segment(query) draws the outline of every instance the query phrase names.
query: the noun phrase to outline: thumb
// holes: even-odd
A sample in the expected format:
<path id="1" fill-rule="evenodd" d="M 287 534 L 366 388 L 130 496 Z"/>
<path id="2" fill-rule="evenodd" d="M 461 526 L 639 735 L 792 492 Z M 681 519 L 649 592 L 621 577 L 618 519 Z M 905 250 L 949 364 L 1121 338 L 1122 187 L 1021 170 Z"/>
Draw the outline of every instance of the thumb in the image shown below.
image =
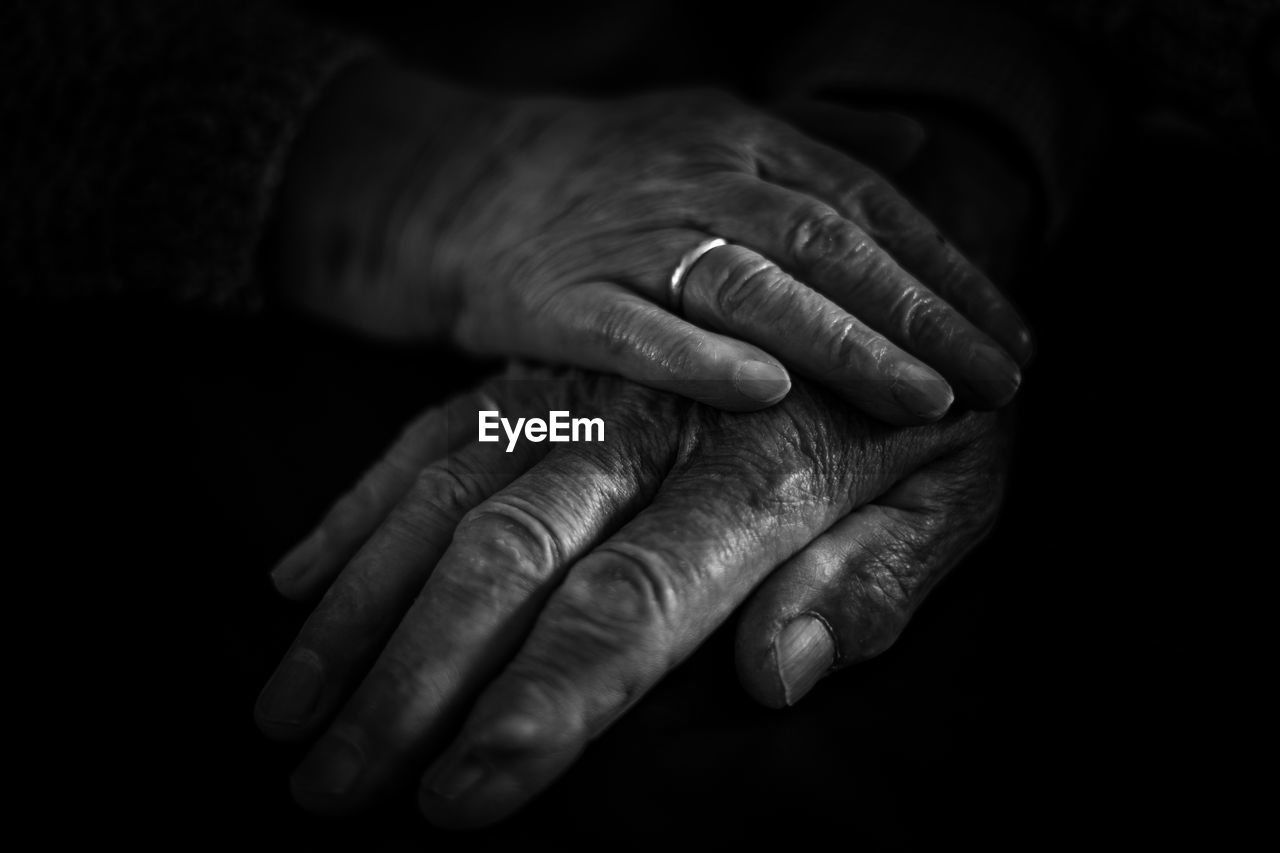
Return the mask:
<path id="1" fill-rule="evenodd" d="M 754 593 L 744 609 L 737 631 L 736 658 L 740 680 L 753 697 L 771 708 L 794 704 L 827 674 L 879 654 L 891 646 L 933 586 L 992 528 L 1003 487 L 1003 460 L 972 445 L 905 478 L 885 496 L 852 512 L 775 571 Z"/>

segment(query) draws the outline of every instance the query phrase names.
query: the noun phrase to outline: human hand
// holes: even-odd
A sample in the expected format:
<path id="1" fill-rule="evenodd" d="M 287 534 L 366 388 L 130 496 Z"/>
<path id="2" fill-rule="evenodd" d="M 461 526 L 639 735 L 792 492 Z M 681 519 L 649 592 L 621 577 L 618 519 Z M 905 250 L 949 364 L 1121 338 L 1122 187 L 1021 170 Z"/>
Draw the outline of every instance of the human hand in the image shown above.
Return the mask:
<path id="1" fill-rule="evenodd" d="M 998 500 L 998 468 L 987 465 L 998 443 L 994 416 L 974 414 L 931 426 L 899 431 L 875 424 L 803 383 L 779 407 L 732 417 L 618 380 L 575 375 L 557 380 L 501 382 L 425 415 L 273 575 L 282 591 L 296 597 L 332 584 L 259 699 L 258 723 L 271 736 L 297 740 L 327 730 L 293 777 L 296 798 L 313 811 L 342 812 L 357 808 L 430 763 L 419 800 L 431 820 L 456 827 L 490 823 L 515 810 L 567 768 L 586 745 L 700 643 L 781 562 L 751 601 L 739 637 L 739 669 L 751 693 L 771 705 L 793 702 L 825 672 L 886 647 L 935 580 L 987 528 Z M 505 417 L 558 409 L 606 419 L 608 441 L 558 445 L 520 443 L 509 456 L 498 446 L 458 440 L 471 429 L 477 408 L 501 408 Z M 818 614 L 833 633 L 824 640 L 810 622 L 787 628 L 799 614 Z"/>
<path id="2" fill-rule="evenodd" d="M 1033 172 L 976 119 L 964 117 L 963 112 L 914 106 L 910 108 L 910 117 L 918 122 L 921 140 L 892 161 L 894 181 L 901 190 L 967 258 L 1004 287 L 1014 280 L 1019 268 L 1042 241 L 1045 217 Z M 834 96 L 818 98 L 792 98 L 775 104 L 773 109 L 801 130 L 842 150 L 855 150 L 867 121 L 865 112 Z M 901 133 L 897 140 L 886 138 L 877 149 L 887 156 L 894 148 L 903 149 Z"/>
<path id="3" fill-rule="evenodd" d="M 754 409 L 779 401 L 791 384 L 784 364 L 828 386 L 864 411 L 888 423 L 913 424 L 940 418 L 956 394 L 975 408 L 1000 407 L 1016 392 L 1030 337 L 1009 303 L 931 224 L 869 167 L 720 92 L 661 93 L 599 103 L 561 98 L 489 99 L 441 86 L 421 76 L 373 66 L 341 80 L 297 147 L 281 196 L 276 244 L 280 284 L 288 299 L 344 324 L 383 336 L 448 337 L 472 353 L 528 357 L 615 373 L 726 409 Z M 669 282 L 682 257 L 713 236 L 729 241 L 693 262 L 675 299 Z M 871 149 L 884 142 L 871 130 L 861 135 Z"/>

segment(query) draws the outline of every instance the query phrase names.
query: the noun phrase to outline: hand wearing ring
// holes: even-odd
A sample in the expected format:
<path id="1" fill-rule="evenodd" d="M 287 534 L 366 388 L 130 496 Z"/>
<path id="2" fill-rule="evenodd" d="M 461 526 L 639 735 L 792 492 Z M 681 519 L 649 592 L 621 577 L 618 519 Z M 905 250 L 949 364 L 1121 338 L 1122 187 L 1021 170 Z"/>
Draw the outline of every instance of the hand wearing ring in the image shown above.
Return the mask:
<path id="1" fill-rule="evenodd" d="M 880 176 L 863 164 L 722 93 L 668 93 L 602 103 L 550 98 L 499 100 L 432 86 L 391 97 L 370 96 L 356 73 L 332 99 L 351 99 L 343 116 L 351 142 L 350 169 L 317 168 L 314 182 L 348 181 L 331 193 L 344 203 L 305 205 L 301 219 L 322 220 L 313 230 L 283 235 L 282 244 L 309 259 L 292 278 L 313 289 L 298 299 L 321 314 L 383 336 L 450 339 L 472 353 L 529 358 L 611 372 L 727 409 L 748 410 L 776 403 L 790 388 L 789 370 L 816 379 L 883 422 L 911 424 L 937 419 L 958 398 L 974 408 L 998 407 L 1014 396 L 1029 347 L 1028 332 L 1007 299 Z M 446 103 L 457 118 L 442 143 L 438 109 L 420 121 L 403 107 L 430 98 Z M 409 126 L 397 145 L 358 134 L 397 121 Z M 423 150 L 435 152 L 429 175 L 422 175 Z M 375 113 L 369 121 L 350 121 L 352 110 Z M 868 139 L 886 136 L 878 124 Z"/>

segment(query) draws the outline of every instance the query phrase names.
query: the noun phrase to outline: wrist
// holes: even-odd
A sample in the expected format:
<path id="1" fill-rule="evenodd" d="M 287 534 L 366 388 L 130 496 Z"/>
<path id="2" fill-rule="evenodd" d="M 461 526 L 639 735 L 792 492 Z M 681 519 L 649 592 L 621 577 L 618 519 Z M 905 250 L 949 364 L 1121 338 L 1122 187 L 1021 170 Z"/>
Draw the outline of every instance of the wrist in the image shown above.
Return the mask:
<path id="1" fill-rule="evenodd" d="M 303 125 L 289 157 L 275 198 L 271 229 L 263 254 L 273 295 L 283 305 L 345 328 L 383 338 L 428 340 L 442 337 L 449 328 L 453 298 L 443 277 L 433 274 L 433 261 L 454 184 L 462 180 L 459 151 L 466 149 L 476 126 L 493 108 L 497 101 L 383 61 L 370 61 L 349 69 L 334 80 Z"/>

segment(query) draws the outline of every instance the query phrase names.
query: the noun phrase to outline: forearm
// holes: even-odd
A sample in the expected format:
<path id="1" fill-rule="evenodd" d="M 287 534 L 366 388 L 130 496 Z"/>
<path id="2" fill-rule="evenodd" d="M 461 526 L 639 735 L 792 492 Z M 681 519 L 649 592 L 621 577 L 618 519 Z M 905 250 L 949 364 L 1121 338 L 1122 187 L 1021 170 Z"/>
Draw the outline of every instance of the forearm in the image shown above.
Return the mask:
<path id="1" fill-rule="evenodd" d="M 449 333 L 459 288 L 449 272 L 449 249 L 439 237 L 466 202 L 467 191 L 502 164 L 470 155 L 502 133 L 502 101 L 382 59 L 352 65 L 335 78 L 307 117 L 285 163 L 283 179 L 273 205 L 263 260 L 271 291 L 282 303 L 330 323 L 373 336 L 421 340 L 444 339 Z"/>
<path id="2" fill-rule="evenodd" d="M 300 123 L 332 75 L 367 51 L 364 46 L 278 12 L 271 6 L 246 2 L 167 3 L 115 0 L 86 4 L 63 0 L 20 0 L 0 11 L 0 32 L 14 72 L 0 112 L 7 130 L 0 138 L 0 252 L 8 289 L 20 297 L 61 299 L 142 293 L 176 301 L 199 301 L 228 306 L 254 306 L 261 300 L 256 257 L 283 164 Z"/>

